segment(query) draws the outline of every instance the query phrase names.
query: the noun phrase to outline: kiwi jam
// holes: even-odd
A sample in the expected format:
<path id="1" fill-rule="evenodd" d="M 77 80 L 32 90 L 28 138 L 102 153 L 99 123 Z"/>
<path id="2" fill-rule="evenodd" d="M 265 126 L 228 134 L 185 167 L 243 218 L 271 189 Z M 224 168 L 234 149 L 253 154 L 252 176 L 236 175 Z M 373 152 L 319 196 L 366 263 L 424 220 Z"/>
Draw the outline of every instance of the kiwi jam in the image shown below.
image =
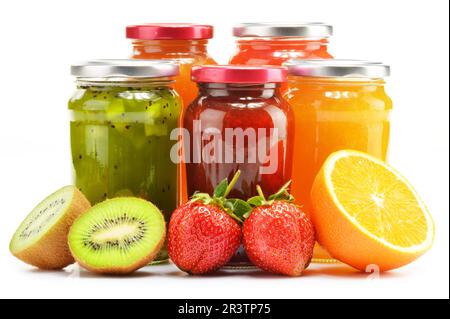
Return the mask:
<path id="1" fill-rule="evenodd" d="M 72 158 L 75 184 L 94 205 L 108 198 L 127 196 L 141 197 L 152 202 L 163 212 L 166 222 L 169 222 L 171 214 L 177 205 L 177 165 L 170 158 L 171 147 L 178 141 L 169 139 L 171 131 L 178 127 L 181 106 L 181 102 L 177 94 L 170 86 L 170 81 L 166 78 L 132 80 L 117 82 L 77 78 L 77 89 L 69 102 L 72 118 L 70 126 Z M 157 259 L 167 260 L 167 252 L 164 248 Z"/>

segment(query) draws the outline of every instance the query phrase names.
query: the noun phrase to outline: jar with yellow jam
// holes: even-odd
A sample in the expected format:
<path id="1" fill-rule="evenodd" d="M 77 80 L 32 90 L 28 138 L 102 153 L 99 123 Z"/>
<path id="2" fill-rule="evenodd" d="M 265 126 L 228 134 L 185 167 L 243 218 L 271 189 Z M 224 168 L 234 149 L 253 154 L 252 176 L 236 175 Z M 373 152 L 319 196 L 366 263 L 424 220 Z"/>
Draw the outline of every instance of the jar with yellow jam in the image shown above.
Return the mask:
<path id="1" fill-rule="evenodd" d="M 307 212 L 311 210 L 310 195 L 311 188 L 316 175 L 327 157 L 333 152 L 344 149 L 351 149 L 365 152 L 383 160 L 386 158 L 389 143 L 390 127 L 390 114 L 392 107 L 392 101 L 385 91 L 385 83 L 384 78 L 388 76 L 390 71 L 389 66 L 380 63 L 351 60 L 292 60 L 283 64 L 289 68 L 288 90 L 284 96 L 293 109 L 296 124 L 295 131 L 294 164 L 292 172 L 292 185 L 291 190 L 298 203 Z M 322 262 L 333 261 L 321 247 L 316 247 L 313 260 Z"/>

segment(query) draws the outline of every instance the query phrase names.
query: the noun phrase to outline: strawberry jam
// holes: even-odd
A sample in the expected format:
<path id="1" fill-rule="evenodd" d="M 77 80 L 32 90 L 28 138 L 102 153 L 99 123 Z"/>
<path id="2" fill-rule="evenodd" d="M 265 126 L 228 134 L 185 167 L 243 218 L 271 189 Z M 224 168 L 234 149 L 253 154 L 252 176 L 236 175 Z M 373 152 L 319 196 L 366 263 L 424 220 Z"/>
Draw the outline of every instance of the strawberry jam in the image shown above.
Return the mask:
<path id="1" fill-rule="evenodd" d="M 286 69 L 278 67 L 218 66 L 199 66 L 193 68 L 192 79 L 198 83 L 199 95 L 186 110 L 184 117 L 185 138 L 187 183 L 190 197 L 196 191 L 212 193 L 215 185 L 225 178 L 231 179 L 239 168 L 242 173 L 229 197 L 245 199 L 256 195 L 256 186 L 260 185 L 265 193 L 274 193 L 287 181 L 291 178 L 292 157 L 293 151 L 294 118 L 290 106 L 279 95 L 278 85 L 286 80 Z"/>

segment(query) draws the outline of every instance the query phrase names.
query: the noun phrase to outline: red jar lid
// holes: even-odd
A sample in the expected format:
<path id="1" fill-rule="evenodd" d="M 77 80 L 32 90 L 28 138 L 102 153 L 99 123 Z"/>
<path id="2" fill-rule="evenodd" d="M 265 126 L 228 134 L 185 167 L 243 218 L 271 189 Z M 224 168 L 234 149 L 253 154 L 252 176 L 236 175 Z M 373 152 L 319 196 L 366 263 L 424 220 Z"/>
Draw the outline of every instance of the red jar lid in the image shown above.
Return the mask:
<path id="1" fill-rule="evenodd" d="M 158 24 L 152 24 L 132 25 L 126 27 L 126 37 L 131 39 L 148 40 L 186 40 L 205 39 L 209 39 L 213 37 L 213 26 L 209 25 L 174 23 L 162 23 Z"/>
<path id="2" fill-rule="evenodd" d="M 194 66 L 191 73 L 192 80 L 196 82 L 223 83 L 273 83 L 286 82 L 287 72 L 287 68 L 276 66 L 266 66 L 222 65 L 205 65 L 203 66 Z"/>

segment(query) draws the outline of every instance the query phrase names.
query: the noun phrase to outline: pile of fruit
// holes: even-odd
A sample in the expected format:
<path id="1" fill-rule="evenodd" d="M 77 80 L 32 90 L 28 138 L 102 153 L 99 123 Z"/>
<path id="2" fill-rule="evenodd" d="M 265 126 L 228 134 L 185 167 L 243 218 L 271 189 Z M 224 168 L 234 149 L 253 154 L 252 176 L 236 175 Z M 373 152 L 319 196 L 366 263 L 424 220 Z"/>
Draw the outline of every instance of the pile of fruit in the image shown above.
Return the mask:
<path id="1" fill-rule="evenodd" d="M 275 194 L 266 197 L 261 188 L 257 187 L 258 195 L 245 201 L 238 199 L 229 199 L 228 195 L 239 177 L 239 170 L 230 182 L 223 180 L 216 188 L 213 194 L 196 193 L 189 202 L 177 208 L 173 213 L 166 232 L 166 222 L 160 210 L 150 202 L 135 197 L 120 197 L 104 201 L 92 207 L 83 194 L 73 186 L 66 186 L 46 198 L 27 216 L 12 238 L 10 248 L 13 255 L 27 263 L 43 269 L 61 269 L 75 262 L 92 272 L 110 274 L 126 274 L 148 265 L 155 257 L 166 241 L 171 261 L 182 270 L 191 274 L 203 274 L 215 271 L 228 263 L 239 247 L 243 245 L 250 261 L 264 271 L 298 277 L 311 262 L 315 240 L 333 257 L 363 272 L 368 265 L 376 265 L 382 271 L 398 268 L 415 260 L 431 247 L 434 237 L 434 223 L 423 202 L 408 182 L 396 171 L 385 163 L 366 154 L 354 151 L 339 151 L 330 156 L 317 176 L 311 195 L 314 210 L 307 216 L 288 192 L 289 182 Z"/>

